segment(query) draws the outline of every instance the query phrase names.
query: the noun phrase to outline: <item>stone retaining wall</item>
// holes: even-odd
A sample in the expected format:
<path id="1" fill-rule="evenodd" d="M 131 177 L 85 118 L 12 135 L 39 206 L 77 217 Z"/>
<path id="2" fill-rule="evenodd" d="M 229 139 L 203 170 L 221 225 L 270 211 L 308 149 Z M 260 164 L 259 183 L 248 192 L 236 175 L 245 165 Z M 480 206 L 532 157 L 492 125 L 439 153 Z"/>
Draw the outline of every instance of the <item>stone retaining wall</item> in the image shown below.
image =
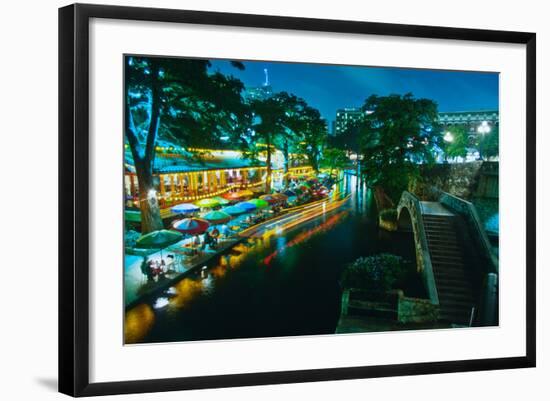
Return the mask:
<path id="1" fill-rule="evenodd" d="M 438 164 L 428 167 L 426 166 L 421 173 L 422 179 L 410 184 L 409 191 L 415 194 L 423 200 L 435 200 L 431 188 L 435 187 L 443 191 L 463 199 L 471 199 L 475 192 L 483 162 L 481 161 L 474 161 L 476 162 L 445 164 Z"/>
<path id="2" fill-rule="evenodd" d="M 416 323 L 435 322 L 438 320 L 439 310 L 439 306 L 426 299 L 412 298 L 401 296 L 398 301 L 398 321 L 401 323 Z"/>

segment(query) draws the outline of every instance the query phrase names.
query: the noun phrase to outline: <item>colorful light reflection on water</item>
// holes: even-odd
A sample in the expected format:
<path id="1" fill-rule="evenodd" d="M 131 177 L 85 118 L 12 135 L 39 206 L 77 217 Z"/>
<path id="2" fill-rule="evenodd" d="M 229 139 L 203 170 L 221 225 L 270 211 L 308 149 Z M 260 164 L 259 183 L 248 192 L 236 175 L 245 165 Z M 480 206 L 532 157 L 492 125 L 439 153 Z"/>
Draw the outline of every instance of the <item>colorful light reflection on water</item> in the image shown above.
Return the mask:
<path id="1" fill-rule="evenodd" d="M 281 254 L 287 249 L 295 246 L 300 244 L 309 239 L 314 235 L 325 231 L 330 229 L 349 213 L 345 211 L 337 214 L 329 218 L 324 222 L 318 226 L 300 233 L 293 239 L 282 246 L 278 248 L 266 257 L 263 259 L 264 264 L 269 265 L 275 257 Z"/>

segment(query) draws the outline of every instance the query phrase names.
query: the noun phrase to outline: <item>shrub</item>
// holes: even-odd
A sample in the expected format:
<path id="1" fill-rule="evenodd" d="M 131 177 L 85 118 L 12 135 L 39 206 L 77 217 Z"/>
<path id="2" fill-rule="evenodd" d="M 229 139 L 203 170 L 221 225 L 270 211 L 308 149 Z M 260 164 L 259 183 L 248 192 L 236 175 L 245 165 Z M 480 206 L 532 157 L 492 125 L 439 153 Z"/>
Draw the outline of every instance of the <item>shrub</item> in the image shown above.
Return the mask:
<path id="1" fill-rule="evenodd" d="M 402 258 L 396 255 L 382 253 L 382 254 L 366 257 L 361 257 L 346 267 L 342 275 L 341 284 L 344 288 L 354 288 L 377 292 L 385 292 L 394 288 L 394 284 L 403 279 L 406 274 L 406 266 Z"/>

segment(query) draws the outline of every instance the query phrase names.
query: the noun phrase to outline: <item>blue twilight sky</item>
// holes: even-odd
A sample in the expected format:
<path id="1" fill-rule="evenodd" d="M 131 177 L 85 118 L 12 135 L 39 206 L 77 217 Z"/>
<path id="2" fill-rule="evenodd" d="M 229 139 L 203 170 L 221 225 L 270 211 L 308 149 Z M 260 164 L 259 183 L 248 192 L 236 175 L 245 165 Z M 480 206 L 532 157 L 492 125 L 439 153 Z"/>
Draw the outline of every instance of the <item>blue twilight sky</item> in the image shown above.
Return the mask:
<path id="1" fill-rule="evenodd" d="M 287 91 L 305 99 L 311 106 L 316 107 L 329 122 L 335 119 L 336 110 L 340 108 L 361 106 L 366 98 L 372 94 L 380 95 L 413 93 L 416 98 L 426 97 L 436 101 L 441 112 L 457 111 L 498 110 L 498 73 L 471 72 L 369 67 L 346 66 L 294 63 L 249 61 L 243 62 L 245 70 L 241 71 L 233 67 L 226 61 L 212 60 L 212 70 L 237 77 L 247 86 L 260 86 L 264 81 L 264 68 L 268 69 L 270 83 L 274 92 Z"/>

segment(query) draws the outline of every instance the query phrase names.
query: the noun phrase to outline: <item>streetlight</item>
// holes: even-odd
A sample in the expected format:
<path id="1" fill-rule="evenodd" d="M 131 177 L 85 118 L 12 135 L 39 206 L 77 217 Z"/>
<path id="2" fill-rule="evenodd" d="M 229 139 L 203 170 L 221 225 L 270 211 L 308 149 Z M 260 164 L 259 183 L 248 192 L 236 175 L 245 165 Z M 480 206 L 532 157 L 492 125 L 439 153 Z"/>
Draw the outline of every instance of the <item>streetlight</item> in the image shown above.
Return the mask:
<path id="1" fill-rule="evenodd" d="M 445 142 L 449 142 L 450 143 L 454 141 L 454 137 L 451 132 L 447 131 L 444 136 L 443 138 Z"/>
<path id="2" fill-rule="evenodd" d="M 477 132 L 481 134 L 486 134 L 490 132 L 491 131 L 491 127 L 489 125 L 487 121 L 483 121 L 479 126 L 478 125 Z"/>

